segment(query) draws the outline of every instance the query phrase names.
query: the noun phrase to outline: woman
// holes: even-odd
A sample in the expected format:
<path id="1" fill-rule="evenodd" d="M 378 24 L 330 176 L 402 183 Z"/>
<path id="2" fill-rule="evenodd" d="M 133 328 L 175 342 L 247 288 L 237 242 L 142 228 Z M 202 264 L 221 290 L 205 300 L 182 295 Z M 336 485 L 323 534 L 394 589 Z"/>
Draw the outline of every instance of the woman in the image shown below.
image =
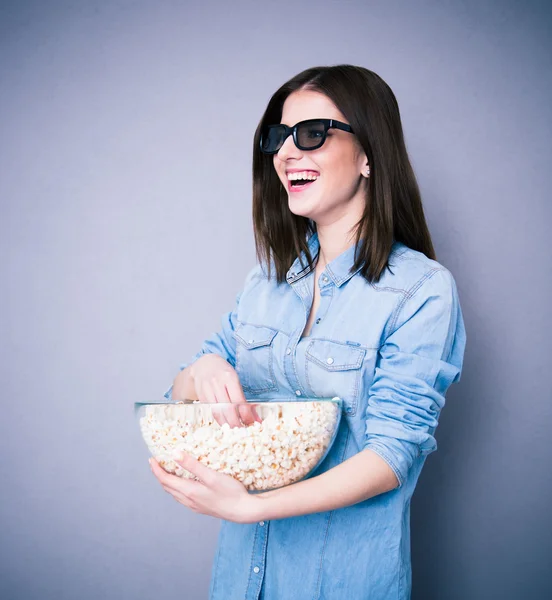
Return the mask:
<path id="1" fill-rule="evenodd" d="M 223 519 L 211 581 L 210 597 L 214 600 L 409 599 L 411 576 L 409 526 L 410 500 L 427 454 L 436 449 L 434 433 L 448 386 L 460 378 L 466 337 L 455 282 L 450 272 L 436 261 L 416 181 L 405 148 L 398 105 L 391 89 L 378 75 L 364 68 L 344 65 L 307 69 L 283 85 L 271 99 L 255 133 L 253 161 L 253 220 L 259 265 L 250 272 L 233 311 L 224 317 L 221 331 L 210 338 L 174 380 L 171 399 L 197 398 L 201 401 L 243 403 L 248 399 L 283 397 L 342 397 L 343 419 L 331 451 L 313 477 L 277 490 L 251 495 L 233 478 L 214 472 L 187 455 L 179 463 L 198 477 L 197 481 L 180 479 L 163 471 L 153 460 L 152 469 L 166 490 L 190 509 Z M 244 410 L 243 421 L 253 417 Z"/>

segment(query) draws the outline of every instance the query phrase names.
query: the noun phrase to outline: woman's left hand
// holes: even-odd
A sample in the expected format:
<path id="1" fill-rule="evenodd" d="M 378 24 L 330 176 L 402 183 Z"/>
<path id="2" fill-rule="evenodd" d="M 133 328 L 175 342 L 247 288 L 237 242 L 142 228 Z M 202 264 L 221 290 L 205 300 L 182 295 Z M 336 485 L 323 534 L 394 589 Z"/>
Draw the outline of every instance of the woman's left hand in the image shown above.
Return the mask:
<path id="1" fill-rule="evenodd" d="M 255 512 L 258 502 L 255 496 L 249 494 L 244 485 L 229 475 L 219 473 L 207 467 L 188 454 L 182 453 L 182 460 L 174 460 L 185 469 L 198 477 L 200 481 L 188 479 L 167 473 L 153 457 L 149 460 L 152 471 L 167 493 L 173 496 L 175 500 L 195 512 L 238 523 L 252 523 L 256 521 Z"/>

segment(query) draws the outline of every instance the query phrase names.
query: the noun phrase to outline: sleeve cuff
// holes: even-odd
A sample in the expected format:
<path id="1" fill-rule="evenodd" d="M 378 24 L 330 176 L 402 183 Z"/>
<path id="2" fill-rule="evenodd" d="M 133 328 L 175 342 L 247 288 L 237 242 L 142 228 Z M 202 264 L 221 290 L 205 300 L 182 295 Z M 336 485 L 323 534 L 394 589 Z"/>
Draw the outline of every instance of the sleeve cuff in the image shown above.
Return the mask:
<path id="1" fill-rule="evenodd" d="M 398 487 L 400 488 L 404 482 L 406 475 L 402 473 L 394 458 L 385 445 L 380 442 L 374 440 L 370 440 L 365 445 L 363 449 L 368 449 L 379 455 L 388 465 L 396 476 L 398 483 Z"/>

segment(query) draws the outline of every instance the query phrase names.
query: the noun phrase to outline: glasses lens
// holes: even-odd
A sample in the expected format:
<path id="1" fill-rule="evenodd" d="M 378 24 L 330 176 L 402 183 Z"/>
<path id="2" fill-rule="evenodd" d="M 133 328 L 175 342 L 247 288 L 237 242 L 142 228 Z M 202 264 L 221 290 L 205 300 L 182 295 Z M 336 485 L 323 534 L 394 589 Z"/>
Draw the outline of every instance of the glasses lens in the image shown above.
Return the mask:
<path id="1" fill-rule="evenodd" d="M 304 123 L 299 126 L 297 130 L 297 140 L 300 147 L 304 149 L 310 149 L 321 146 L 325 140 L 325 125 L 321 122 L 314 121 L 312 122 Z"/>
<path id="2" fill-rule="evenodd" d="M 278 125 L 268 126 L 261 138 L 261 150 L 266 153 L 276 153 L 283 144 L 286 132 L 284 127 Z"/>

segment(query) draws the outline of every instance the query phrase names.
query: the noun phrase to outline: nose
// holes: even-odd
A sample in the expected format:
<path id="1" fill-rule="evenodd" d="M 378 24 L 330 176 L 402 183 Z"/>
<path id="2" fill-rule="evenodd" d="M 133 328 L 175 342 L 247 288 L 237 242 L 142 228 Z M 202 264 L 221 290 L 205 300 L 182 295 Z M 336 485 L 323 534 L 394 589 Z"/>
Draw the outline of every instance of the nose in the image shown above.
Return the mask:
<path id="1" fill-rule="evenodd" d="M 302 157 L 302 150 L 298 149 L 294 142 L 292 133 L 285 140 L 282 146 L 277 153 L 278 158 L 283 161 L 285 161 L 290 158 L 298 159 Z"/>

